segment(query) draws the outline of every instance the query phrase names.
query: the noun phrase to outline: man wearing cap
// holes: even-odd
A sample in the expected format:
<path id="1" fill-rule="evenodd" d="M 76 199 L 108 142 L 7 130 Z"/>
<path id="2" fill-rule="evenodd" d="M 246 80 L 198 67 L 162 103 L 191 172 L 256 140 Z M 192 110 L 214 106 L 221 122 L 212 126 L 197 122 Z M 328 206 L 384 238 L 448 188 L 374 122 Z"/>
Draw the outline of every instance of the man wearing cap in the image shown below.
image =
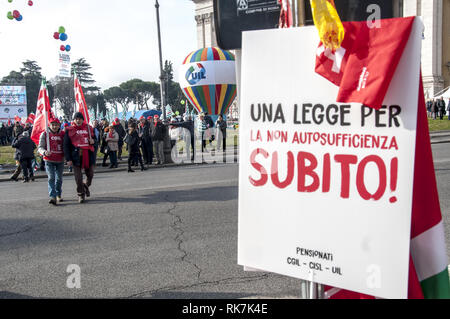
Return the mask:
<path id="1" fill-rule="evenodd" d="M 59 203 L 63 201 L 62 196 L 63 171 L 64 169 L 64 159 L 63 142 L 65 133 L 59 128 L 61 127 L 60 122 L 57 118 L 52 118 L 50 121 L 50 129 L 43 132 L 40 136 L 38 150 L 45 162 L 45 169 L 48 176 L 48 189 L 50 198 L 49 203 L 56 206 Z M 47 146 L 47 140 L 49 144 Z"/>
<path id="2" fill-rule="evenodd" d="M 118 159 L 121 160 L 122 160 L 122 150 L 124 142 L 123 140 L 126 134 L 126 133 L 123 127 L 120 122 L 119 118 L 115 118 L 114 122 L 113 123 L 115 131 L 116 132 L 117 132 L 119 136 L 118 147 Z"/>
<path id="3" fill-rule="evenodd" d="M 157 164 L 164 164 L 165 159 L 164 154 L 164 137 L 166 132 L 166 128 L 164 124 L 159 120 L 159 117 L 160 116 L 156 115 L 152 118 L 154 119 L 154 123 L 151 127 L 151 137 L 155 146 L 157 160 Z"/>
<path id="4" fill-rule="evenodd" d="M 73 126 L 67 127 L 64 138 L 64 154 L 68 165 L 73 167 L 74 175 L 77 187 L 77 191 L 79 203 L 85 203 L 85 198 L 90 196 L 89 188 L 92 183 L 93 175 L 94 177 L 95 155 L 95 149 L 97 148 L 97 144 L 92 127 L 84 122 L 84 118 L 82 113 L 78 112 L 74 114 Z M 84 184 L 82 170 L 84 170 L 87 180 Z"/>

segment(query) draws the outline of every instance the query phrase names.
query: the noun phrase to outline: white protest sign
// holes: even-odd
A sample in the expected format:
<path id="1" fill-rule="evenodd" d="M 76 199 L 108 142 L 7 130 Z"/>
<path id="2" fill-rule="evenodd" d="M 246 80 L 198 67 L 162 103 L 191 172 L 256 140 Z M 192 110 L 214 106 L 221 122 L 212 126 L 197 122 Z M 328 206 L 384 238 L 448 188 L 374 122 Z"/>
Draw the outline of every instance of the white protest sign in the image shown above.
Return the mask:
<path id="1" fill-rule="evenodd" d="M 71 77 L 71 69 L 70 54 L 66 52 L 59 52 L 59 77 Z"/>
<path id="2" fill-rule="evenodd" d="M 272 272 L 384 298 L 407 298 L 414 161 L 420 65 L 421 22 L 416 20 L 408 43 L 384 102 L 385 107 L 378 111 L 356 104 L 336 103 L 338 88 L 315 72 L 315 58 L 319 41 L 316 29 L 312 27 L 247 32 L 243 34 L 240 123 L 239 217 L 238 242 L 238 263 L 244 266 Z"/>

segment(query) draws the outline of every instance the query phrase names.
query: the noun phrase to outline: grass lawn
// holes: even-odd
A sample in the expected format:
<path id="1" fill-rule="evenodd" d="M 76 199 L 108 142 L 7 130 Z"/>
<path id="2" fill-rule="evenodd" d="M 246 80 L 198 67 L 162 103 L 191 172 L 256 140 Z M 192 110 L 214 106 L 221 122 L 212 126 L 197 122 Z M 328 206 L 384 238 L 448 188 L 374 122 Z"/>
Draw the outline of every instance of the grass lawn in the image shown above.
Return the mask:
<path id="1" fill-rule="evenodd" d="M 0 164 L 16 164 L 13 158 L 14 154 L 14 149 L 9 146 L 0 146 Z M 438 120 L 428 119 L 429 123 L 430 131 L 450 130 L 450 122 L 446 116 L 444 120 Z M 234 147 L 235 142 L 235 137 L 239 137 L 239 129 L 228 129 L 227 134 L 227 144 L 228 148 Z M 123 157 L 129 156 L 124 145 L 123 150 Z M 179 149 L 183 149 L 184 145 L 182 141 L 177 144 Z M 98 151 L 98 158 L 103 158 L 103 154 Z M 212 146 L 215 147 L 218 141 L 214 141 Z M 201 147 L 200 141 L 197 142 L 197 147 Z M 236 142 L 238 145 L 238 138 Z"/>
<path id="2" fill-rule="evenodd" d="M 438 120 L 440 119 L 435 120 L 431 119 L 428 119 L 430 131 L 435 131 L 450 130 L 450 121 L 449 121 L 447 116 L 445 116 L 443 120 Z"/>

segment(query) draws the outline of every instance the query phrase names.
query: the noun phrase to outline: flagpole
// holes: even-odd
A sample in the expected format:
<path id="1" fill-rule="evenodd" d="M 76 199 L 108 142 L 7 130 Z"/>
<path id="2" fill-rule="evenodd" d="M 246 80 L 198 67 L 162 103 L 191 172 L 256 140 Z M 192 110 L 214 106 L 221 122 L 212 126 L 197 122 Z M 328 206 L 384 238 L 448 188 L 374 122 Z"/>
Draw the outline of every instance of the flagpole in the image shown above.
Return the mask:
<path id="1" fill-rule="evenodd" d="M 43 91 L 44 95 L 44 104 L 43 108 L 44 110 L 45 126 L 46 140 L 47 152 L 50 152 L 50 143 L 48 126 L 48 122 L 47 107 L 46 103 L 47 101 L 46 95 L 48 95 L 48 94 L 45 77 L 43 80 L 43 84 L 45 90 Z"/>
<path id="2" fill-rule="evenodd" d="M 87 126 L 89 140 L 89 144 L 91 139 L 90 125 L 88 119 L 88 114 L 87 105 L 84 104 L 83 107 L 82 114 L 83 112 L 84 121 L 86 122 Z M 80 88 L 81 91 L 82 87 L 81 89 L 81 84 L 78 80 L 75 69 L 74 72 L 74 89 L 75 105 L 74 112 L 75 114 L 77 96 L 76 87 L 76 82 L 78 81 Z M 81 102 L 85 103 L 83 98 L 80 95 L 80 99 L 84 101 Z M 79 110 L 77 111 L 82 111 L 80 110 Z"/>

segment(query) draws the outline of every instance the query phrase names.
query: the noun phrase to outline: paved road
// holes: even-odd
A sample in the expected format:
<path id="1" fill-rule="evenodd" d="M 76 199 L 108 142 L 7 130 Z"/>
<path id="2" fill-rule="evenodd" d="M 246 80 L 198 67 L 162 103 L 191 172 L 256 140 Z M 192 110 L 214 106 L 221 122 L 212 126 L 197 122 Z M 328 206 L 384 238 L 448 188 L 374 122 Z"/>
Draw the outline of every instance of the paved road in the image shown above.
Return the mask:
<path id="1" fill-rule="evenodd" d="M 122 172 L 98 174 L 92 188 L 93 198 L 84 205 L 79 205 L 73 195 L 74 183 L 71 177 L 65 178 L 63 187 L 66 203 L 56 208 L 47 206 L 46 180 L 24 185 L 20 183 L 0 183 L 0 298 L 59 297 L 104 297 L 201 298 L 241 298 L 256 297 L 299 298 L 300 292 L 298 280 L 273 274 L 245 272 L 236 264 L 237 254 L 237 222 L 238 166 L 234 164 L 222 164 L 156 169 L 140 173 L 129 174 Z M 436 171 L 447 233 L 447 244 L 450 248 L 450 144 L 433 145 L 435 157 Z M 66 269 L 69 264 L 78 264 L 81 269 L 81 289 L 68 289 L 66 285 L 67 275 Z"/>

